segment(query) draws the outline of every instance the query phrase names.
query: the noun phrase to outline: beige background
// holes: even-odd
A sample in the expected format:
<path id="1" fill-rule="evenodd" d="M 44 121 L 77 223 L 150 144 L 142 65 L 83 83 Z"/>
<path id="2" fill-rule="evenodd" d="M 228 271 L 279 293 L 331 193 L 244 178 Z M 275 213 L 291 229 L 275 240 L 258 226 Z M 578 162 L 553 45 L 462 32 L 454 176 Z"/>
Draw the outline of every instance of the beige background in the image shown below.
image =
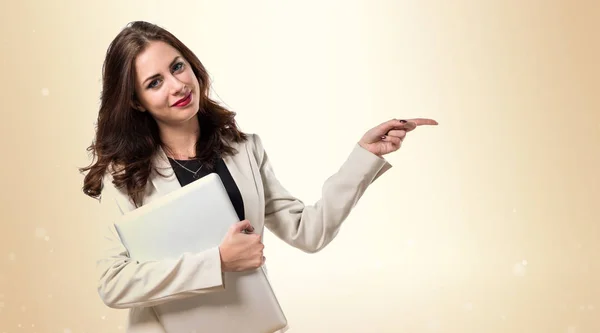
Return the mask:
<path id="1" fill-rule="evenodd" d="M 598 99 L 600 8 L 598 1 L 293 1 L 24 1 L 3 1 L 0 6 L 1 146 L 0 332 L 30 332 L 94 333 L 123 331 L 125 312 L 106 308 L 96 294 L 93 257 L 98 245 L 97 229 L 103 215 L 95 201 L 81 194 L 82 178 L 75 169 L 88 163 L 86 148 L 91 141 L 99 103 L 101 63 L 108 43 L 128 21 L 142 19 L 157 23 L 172 31 L 193 49 L 208 68 L 214 80 L 214 92 L 234 111 L 243 130 L 261 134 L 282 183 L 308 204 L 319 198 L 321 183 L 340 166 L 354 144 L 367 129 L 393 117 L 429 117 L 440 121 L 438 128 L 423 128 L 411 134 L 400 151 L 387 157 L 395 167 L 369 189 L 335 241 L 320 254 L 308 255 L 289 247 L 267 232 L 266 249 L 269 272 L 294 332 L 438 332 L 569 333 L 600 332 L 600 221 L 596 209 L 600 203 L 600 104 Z M 313 163 L 299 163 L 300 155 L 310 155 Z"/>

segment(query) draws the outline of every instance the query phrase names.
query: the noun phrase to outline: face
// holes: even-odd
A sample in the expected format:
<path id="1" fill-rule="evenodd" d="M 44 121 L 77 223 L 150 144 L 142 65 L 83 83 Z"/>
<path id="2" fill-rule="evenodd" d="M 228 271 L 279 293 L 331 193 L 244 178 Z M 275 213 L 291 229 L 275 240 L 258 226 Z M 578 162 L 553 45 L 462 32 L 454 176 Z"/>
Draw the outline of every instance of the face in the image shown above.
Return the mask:
<path id="1" fill-rule="evenodd" d="M 184 124 L 195 117 L 199 108 L 199 83 L 190 65 L 175 48 L 166 43 L 158 41 L 152 41 L 138 56 L 135 60 L 136 84 L 135 89 L 138 103 L 136 107 L 143 112 L 148 112 L 152 115 L 159 125 L 176 126 Z"/>

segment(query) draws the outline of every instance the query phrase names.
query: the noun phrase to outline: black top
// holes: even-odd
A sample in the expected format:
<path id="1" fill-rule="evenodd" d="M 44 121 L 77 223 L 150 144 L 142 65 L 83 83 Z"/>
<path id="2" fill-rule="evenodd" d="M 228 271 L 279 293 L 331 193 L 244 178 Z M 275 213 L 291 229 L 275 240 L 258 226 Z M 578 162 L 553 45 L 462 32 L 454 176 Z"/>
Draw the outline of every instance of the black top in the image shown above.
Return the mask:
<path id="1" fill-rule="evenodd" d="M 169 157 L 169 162 L 173 168 L 179 182 L 182 187 L 187 185 L 211 173 L 217 173 L 221 179 L 240 220 L 244 220 L 244 209 L 242 197 L 238 187 L 237 186 L 226 165 L 222 159 L 218 159 L 216 164 L 213 170 L 208 170 L 204 167 L 200 168 L 202 163 L 198 160 L 175 160 Z"/>

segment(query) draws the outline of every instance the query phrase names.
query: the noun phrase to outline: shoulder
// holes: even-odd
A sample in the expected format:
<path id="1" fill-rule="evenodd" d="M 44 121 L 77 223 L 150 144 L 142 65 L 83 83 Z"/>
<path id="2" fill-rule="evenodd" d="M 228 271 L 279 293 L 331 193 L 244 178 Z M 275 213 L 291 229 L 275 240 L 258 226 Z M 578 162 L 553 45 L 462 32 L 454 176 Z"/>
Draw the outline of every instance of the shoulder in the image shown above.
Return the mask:
<path id="1" fill-rule="evenodd" d="M 256 133 L 248 133 L 247 136 L 247 144 L 253 149 L 262 149 L 262 140 L 260 136 Z"/>
<path id="2" fill-rule="evenodd" d="M 252 154 L 256 161 L 260 164 L 264 157 L 265 152 L 262 140 L 259 134 L 255 133 L 246 133 L 246 140 L 244 144 L 247 151 Z"/>
<path id="3" fill-rule="evenodd" d="M 262 157 L 263 151 L 264 151 L 261 137 L 257 133 L 245 132 L 244 134 L 245 138 L 242 140 L 236 142 L 229 139 L 228 144 L 236 150 L 236 154 L 242 153 L 246 151 L 253 154 L 257 157 Z"/>

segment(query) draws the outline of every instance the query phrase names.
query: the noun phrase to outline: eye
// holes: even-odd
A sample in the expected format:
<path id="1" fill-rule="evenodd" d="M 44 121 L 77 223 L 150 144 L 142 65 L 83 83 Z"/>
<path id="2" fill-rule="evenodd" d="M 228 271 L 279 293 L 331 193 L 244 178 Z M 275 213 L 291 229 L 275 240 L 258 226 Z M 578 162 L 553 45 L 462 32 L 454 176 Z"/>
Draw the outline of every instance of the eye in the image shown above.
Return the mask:
<path id="1" fill-rule="evenodd" d="M 154 88 L 158 85 L 160 80 L 158 79 L 154 79 L 156 80 L 151 81 L 149 85 L 148 84 L 148 88 Z"/>
<path id="2" fill-rule="evenodd" d="M 184 63 L 183 62 L 180 62 L 176 63 L 173 67 L 173 71 L 176 72 L 182 70 L 184 66 Z"/>

